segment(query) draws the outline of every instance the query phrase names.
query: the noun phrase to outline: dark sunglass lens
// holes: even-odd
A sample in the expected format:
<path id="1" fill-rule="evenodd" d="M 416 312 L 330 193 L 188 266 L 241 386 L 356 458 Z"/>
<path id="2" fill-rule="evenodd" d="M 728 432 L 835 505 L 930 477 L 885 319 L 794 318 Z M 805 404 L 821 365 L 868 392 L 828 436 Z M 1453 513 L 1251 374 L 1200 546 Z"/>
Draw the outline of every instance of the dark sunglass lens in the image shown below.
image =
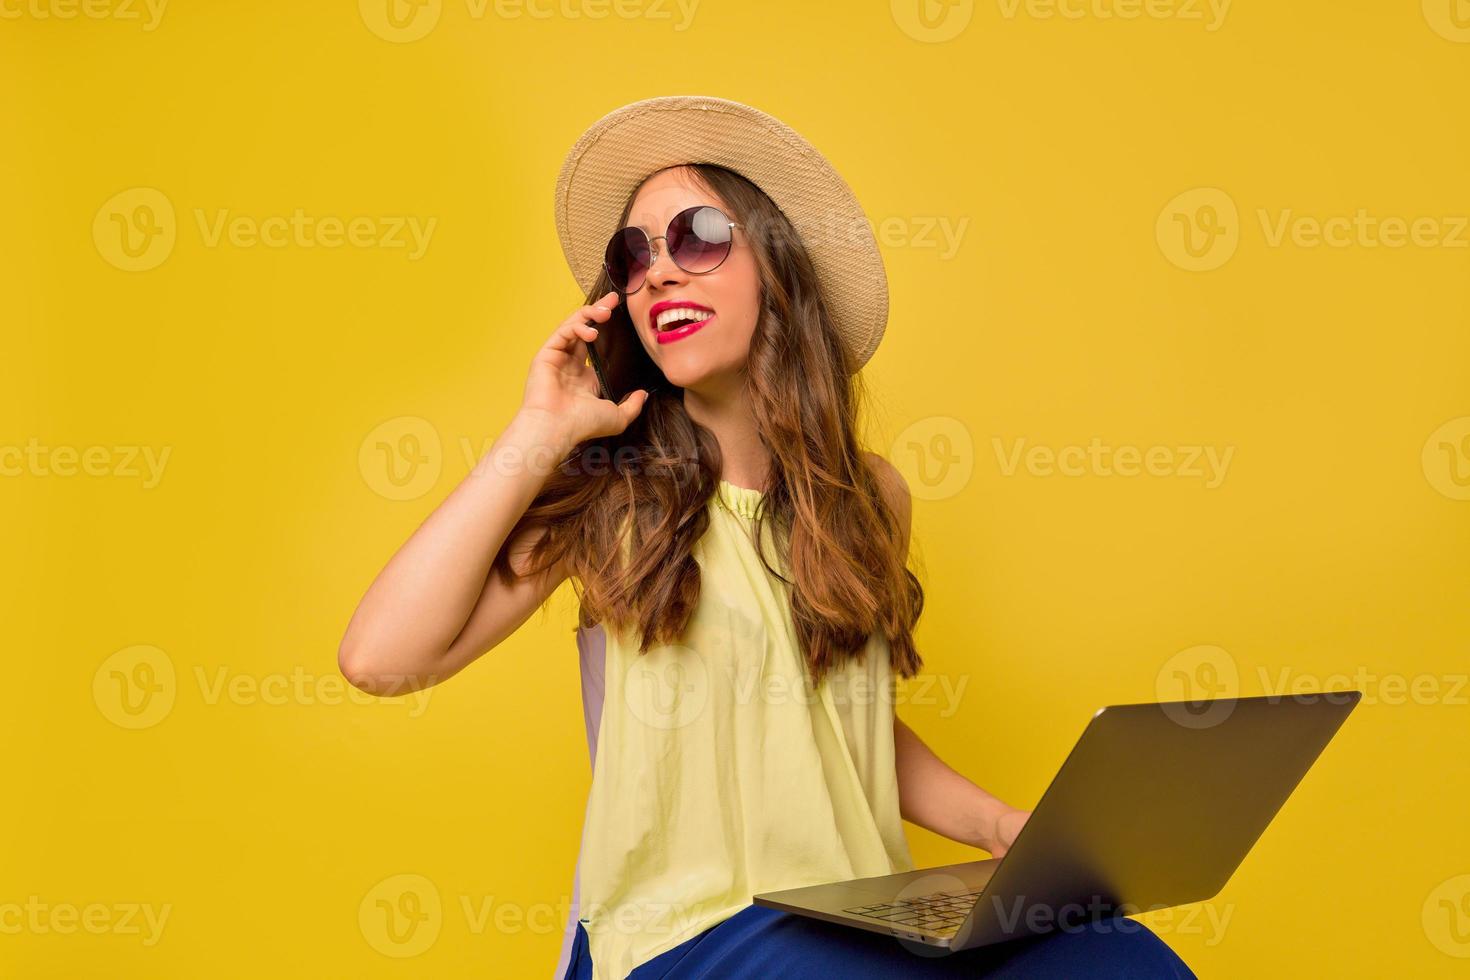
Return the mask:
<path id="1" fill-rule="evenodd" d="M 605 264 L 614 288 L 622 292 L 635 291 L 642 283 L 650 263 L 649 243 L 645 234 L 638 228 L 623 228 L 614 234 L 605 252 Z"/>
<path id="2" fill-rule="evenodd" d="M 705 206 L 686 210 L 675 217 L 669 229 L 671 255 L 678 266 L 687 272 L 698 273 L 708 272 L 719 266 L 729 253 L 731 246 L 730 221 L 722 212 L 713 207 Z"/>

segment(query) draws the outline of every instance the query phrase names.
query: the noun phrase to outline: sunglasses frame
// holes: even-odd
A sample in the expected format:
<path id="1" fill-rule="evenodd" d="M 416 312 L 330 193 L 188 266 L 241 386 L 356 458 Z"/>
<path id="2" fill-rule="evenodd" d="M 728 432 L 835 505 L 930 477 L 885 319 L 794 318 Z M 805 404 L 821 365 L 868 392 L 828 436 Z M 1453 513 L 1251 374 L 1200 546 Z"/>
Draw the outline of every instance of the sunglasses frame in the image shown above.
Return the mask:
<path id="1" fill-rule="evenodd" d="M 714 211 L 721 217 L 728 228 L 741 227 L 740 223 L 729 220 L 727 215 L 719 208 L 713 205 L 693 205 L 677 213 L 670 220 L 664 234 L 650 237 L 638 226 L 628 225 L 615 230 L 609 238 L 602 262 L 603 268 L 610 280 L 615 279 L 606 259 L 608 250 L 617 239 L 629 230 L 634 230 L 645 236 L 649 249 L 650 257 L 637 288 L 625 291 L 613 281 L 613 287 L 621 296 L 630 296 L 640 291 L 646 283 L 648 272 L 656 261 L 658 254 L 653 245 L 655 241 L 663 240 L 666 255 L 668 242 L 667 234 L 675 222 L 688 213 L 703 210 L 707 208 Z M 727 260 L 735 245 L 734 237 L 732 233 L 725 254 L 716 265 L 709 269 L 697 272 L 684 268 L 673 254 L 667 255 L 675 266 L 689 275 L 704 275 L 715 271 Z"/>

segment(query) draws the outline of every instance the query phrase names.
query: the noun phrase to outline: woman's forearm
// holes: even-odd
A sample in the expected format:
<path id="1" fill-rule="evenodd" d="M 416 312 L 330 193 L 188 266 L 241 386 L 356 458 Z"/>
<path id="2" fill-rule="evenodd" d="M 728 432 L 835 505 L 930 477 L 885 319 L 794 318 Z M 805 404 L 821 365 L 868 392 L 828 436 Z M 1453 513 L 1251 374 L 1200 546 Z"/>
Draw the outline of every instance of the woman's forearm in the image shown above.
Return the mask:
<path id="1" fill-rule="evenodd" d="M 901 814 L 904 819 L 950 839 L 993 852 L 997 849 L 997 825 L 1001 816 L 1015 809 L 972 782 L 943 762 L 906 723 L 895 717 L 894 724 L 895 759 L 900 797 Z"/>
<path id="2" fill-rule="evenodd" d="M 486 583 L 491 562 L 554 468 L 572 445 L 559 423 L 537 412 L 519 412 L 475 468 L 399 549 L 370 586 L 350 621 L 338 655 L 342 670 L 355 685 L 379 694 L 401 694 L 435 683 L 442 668 L 441 659 L 487 588 L 497 588 L 497 583 Z"/>

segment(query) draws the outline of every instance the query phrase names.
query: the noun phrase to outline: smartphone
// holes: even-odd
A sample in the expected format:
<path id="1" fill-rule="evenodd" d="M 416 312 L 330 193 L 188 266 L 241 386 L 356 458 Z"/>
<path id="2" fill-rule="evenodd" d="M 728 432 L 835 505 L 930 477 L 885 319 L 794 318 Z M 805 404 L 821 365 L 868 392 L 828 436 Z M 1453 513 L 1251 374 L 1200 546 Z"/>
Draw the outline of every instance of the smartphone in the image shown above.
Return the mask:
<path id="1" fill-rule="evenodd" d="M 644 389 L 651 393 L 667 386 L 668 382 L 645 350 L 625 312 L 619 307 L 604 325 L 586 321 L 599 330 L 598 335 L 588 347 L 589 356 L 600 385 L 602 397 L 618 402 L 635 390 Z"/>

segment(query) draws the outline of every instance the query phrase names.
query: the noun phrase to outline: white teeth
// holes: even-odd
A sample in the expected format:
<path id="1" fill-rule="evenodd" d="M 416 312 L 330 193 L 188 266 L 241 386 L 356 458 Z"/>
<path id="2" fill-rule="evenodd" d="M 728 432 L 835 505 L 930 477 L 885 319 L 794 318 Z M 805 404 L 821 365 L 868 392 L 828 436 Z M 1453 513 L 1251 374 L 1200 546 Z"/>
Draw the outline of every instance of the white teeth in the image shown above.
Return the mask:
<path id="1" fill-rule="evenodd" d="M 665 310 L 658 315 L 655 322 L 655 329 L 662 330 L 670 323 L 681 320 L 700 320 L 705 319 L 712 315 L 709 311 L 701 310 L 690 307 L 673 307 Z"/>

